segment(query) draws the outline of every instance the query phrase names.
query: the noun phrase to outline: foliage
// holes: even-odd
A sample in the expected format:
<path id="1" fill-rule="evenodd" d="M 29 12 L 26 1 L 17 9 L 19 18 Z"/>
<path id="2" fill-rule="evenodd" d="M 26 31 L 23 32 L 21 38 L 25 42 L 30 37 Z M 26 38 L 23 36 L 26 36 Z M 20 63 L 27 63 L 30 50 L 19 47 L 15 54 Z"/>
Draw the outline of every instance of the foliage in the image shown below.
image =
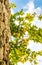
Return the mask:
<path id="1" fill-rule="evenodd" d="M 42 20 L 42 15 L 41 13 L 38 17 L 39 20 Z"/>
<path id="2" fill-rule="evenodd" d="M 34 40 L 34 42 L 40 42 L 42 45 L 42 28 L 37 28 L 36 26 L 32 25 L 31 21 L 32 22 L 33 21 L 36 14 L 34 13 L 31 15 L 32 14 L 28 13 L 27 14 L 24 18 L 24 14 L 23 9 L 19 12 L 14 13 L 16 14 L 11 14 L 10 23 L 11 35 L 13 36 L 14 40 L 10 40 L 10 52 L 9 56 L 10 60 L 10 65 L 14 65 L 18 63 L 19 61 L 23 63 L 28 60 L 32 63 L 33 61 L 35 65 L 39 64 L 38 63 L 36 59 L 37 54 L 38 55 L 41 55 L 42 57 L 42 50 L 37 52 L 33 51 L 32 51 L 29 49 L 27 49 L 27 45 L 29 45 L 29 40 Z M 19 23 L 17 24 L 17 26 L 15 22 Z M 26 35 L 26 31 L 27 33 L 27 38 Z M 28 21 L 29 21 L 29 22 L 28 23 Z"/>
<path id="3" fill-rule="evenodd" d="M 16 4 L 14 3 L 9 3 L 10 7 L 11 9 L 12 7 L 12 9 L 16 7 Z"/>

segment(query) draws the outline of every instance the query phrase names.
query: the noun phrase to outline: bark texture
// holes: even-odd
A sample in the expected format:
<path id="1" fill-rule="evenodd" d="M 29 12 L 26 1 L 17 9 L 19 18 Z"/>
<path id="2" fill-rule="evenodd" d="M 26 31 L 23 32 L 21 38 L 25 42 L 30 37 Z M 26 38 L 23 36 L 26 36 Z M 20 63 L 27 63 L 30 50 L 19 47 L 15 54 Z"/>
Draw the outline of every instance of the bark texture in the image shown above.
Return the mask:
<path id="1" fill-rule="evenodd" d="M 9 57 L 8 59 L 9 51 L 9 39 L 11 35 L 10 32 L 10 14 L 9 1 L 7 0 L 0 0 L 0 65 L 9 65 Z"/>

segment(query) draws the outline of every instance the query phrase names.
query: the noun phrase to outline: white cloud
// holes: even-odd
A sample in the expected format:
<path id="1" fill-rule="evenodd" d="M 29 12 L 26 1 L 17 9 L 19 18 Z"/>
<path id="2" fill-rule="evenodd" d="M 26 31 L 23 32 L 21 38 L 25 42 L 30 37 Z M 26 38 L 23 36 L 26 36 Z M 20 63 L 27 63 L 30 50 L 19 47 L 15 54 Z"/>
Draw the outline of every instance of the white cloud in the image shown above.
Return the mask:
<path id="1" fill-rule="evenodd" d="M 37 58 L 37 59 L 39 62 L 39 64 L 37 65 L 42 65 L 42 56 L 38 55 Z"/>
<path id="2" fill-rule="evenodd" d="M 36 16 L 35 17 L 32 23 L 32 24 L 37 26 L 38 28 L 42 28 L 42 19 L 41 21 L 37 19 L 39 18 Z"/>
<path id="3" fill-rule="evenodd" d="M 14 14 L 14 10 L 12 8 L 11 10 L 11 14 Z"/>
<path id="4" fill-rule="evenodd" d="M 38 61 L 41 62 L 42 62 L 42 56 L 38 55 L 37 58 Z"/>
<path id="5" fill-rule="evenodd" d="M 20 62 L 18 62 L 18 65 L 24 65 Z"/>
<path id="6" fill-rule="evenodd" d="M 30 0 L 24 8 L 25 9 L 29 12 L 32 13 L 33 12 L 35 7 L 34 8 L 34 4 L 33 0 Z"/>
<path id="7" fill-rule="evenodd" d="M 29 45 L 26 47 L 29 48 L 33 51 L 38 51 L 42 50 L 42 44 L 38 43 L 34 43 L 34 41 L 29 41 Z"/>
<path id="8" fill-rule="evenodd" d="M 17 25 L 19 25 L 19 21 L 15 20 L 14 24 L 15 22 L 15 25 L 19 26 Z"/>
<path id="9" fill-rule="evenodd" d="M 42 12 L 42 8 L 38 7 L 39 8 L 34 9 L 34 13 L 35 11 L 38 17 Z"/>
<path id="10" fill-rule="evenodd" d="M 23 64 L 25 65 L 30 65 L 32 64 L 28 61 Z"/>
<path id="11" fill-rule="evenodd" d="M 42 13 L 42 8 L 39 7 L 35 8 L 34 1 L 35 0 L 29 0 L 29 2 L 23 7 L 24 11 L 25 9 L 27 13 L 28 12 L 32 14 L 32 13 L 36 12 L 37 14 L 38 15 Z"/>
<path id="12" fill-rule="evenodd" d="M 39 7 L 35 8 L 34 1 L 35 0 L 29 0 L 29 1 L 24 7 L 24 11 L 26 8 L 25 15 L 26 17 L 26 13 L 31 13 L 31 14 L 35 12 L 36 12 L 36 15 L 34 19 L 33 24 L 37 26 L 38 28 L 42 28 L 42 21 L 38 20 L 38 19 L 37 15 L 38 17 L 42 12 L 42 8 Z"/>
<path id="13" fill-rule="evenodd" d="M 11 36 L 9 41 L 14 41 L 16 39 L 12 36 Z"/>
<path id="14" fill-rule="evenodd" d="M 32 64 L 28 61 L 27 60 L 24 64 L 20 62 L 18 62 L 18 65 L 30 65 Z"/>

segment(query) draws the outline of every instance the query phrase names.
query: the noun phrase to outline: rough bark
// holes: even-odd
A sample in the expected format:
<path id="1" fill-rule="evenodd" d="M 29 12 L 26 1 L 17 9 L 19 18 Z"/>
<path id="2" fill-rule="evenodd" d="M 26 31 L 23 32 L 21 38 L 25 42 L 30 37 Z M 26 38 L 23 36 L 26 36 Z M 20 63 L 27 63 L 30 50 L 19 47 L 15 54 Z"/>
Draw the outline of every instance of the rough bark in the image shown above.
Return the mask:
<path id="1" fill-rule="evenodd" d="M 11 34 L 10 33 L 10 14 L 9 1 L 7 0 L 0 0 L 0 65 L 9 65 L 9 57 L 8 59 L 9 51 L 9 39 Z"/>

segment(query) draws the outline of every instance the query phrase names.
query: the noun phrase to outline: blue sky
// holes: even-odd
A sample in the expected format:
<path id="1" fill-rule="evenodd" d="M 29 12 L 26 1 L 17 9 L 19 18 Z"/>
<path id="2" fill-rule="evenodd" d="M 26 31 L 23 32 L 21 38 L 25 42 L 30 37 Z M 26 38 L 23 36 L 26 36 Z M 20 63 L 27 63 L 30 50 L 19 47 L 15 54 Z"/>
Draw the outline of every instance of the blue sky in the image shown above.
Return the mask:
<path id="1" fill-rule="evenodd" d="M 12 2 L 16 3 L 17 6 L 14 10 L 14 12 L 20 11 L 30 0 L 11 0 L 9 1 Z M 42 0 L 34 0 L 34 3 L 35 7 L 35 8 L 40 7 L 42 7 Z M 33 0 L 31 0 L 32 2 Z"/>
<path id="2" fill-rule="evenodd" d="M 42 0 L 34 0 L 35 7 L 42 7 Z"/>

